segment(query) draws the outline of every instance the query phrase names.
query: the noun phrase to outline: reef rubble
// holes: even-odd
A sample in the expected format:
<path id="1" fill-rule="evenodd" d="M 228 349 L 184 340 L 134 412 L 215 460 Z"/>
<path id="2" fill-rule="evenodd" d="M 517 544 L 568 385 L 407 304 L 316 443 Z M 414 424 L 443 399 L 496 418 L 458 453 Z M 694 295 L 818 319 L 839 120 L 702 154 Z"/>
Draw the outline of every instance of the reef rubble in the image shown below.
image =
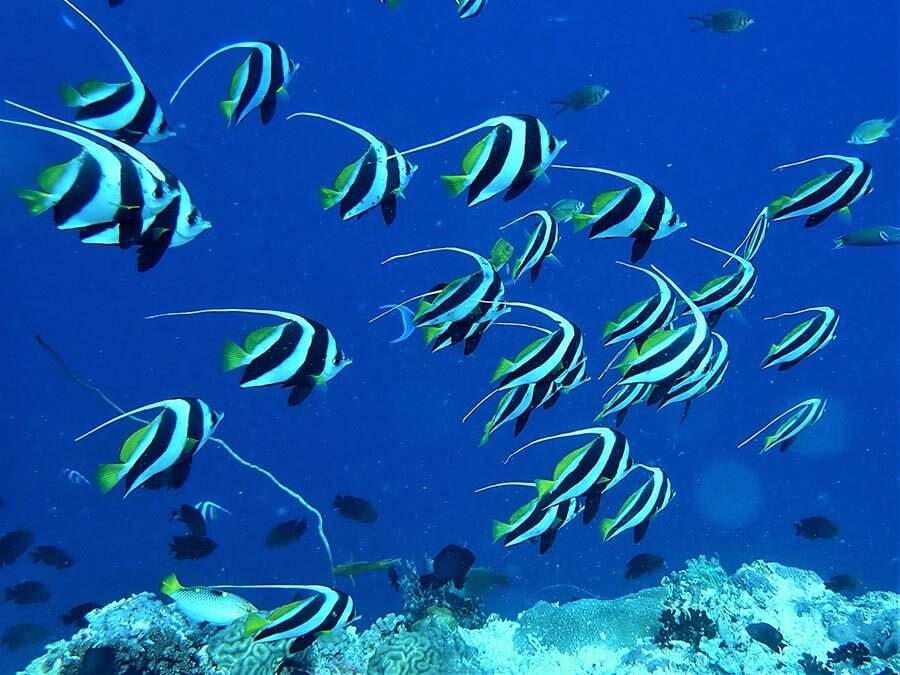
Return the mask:
<path id="1" fill-rule="evenodd" d="M 616 599 L 583 599 L 561 604 L 539 602 L 511 621 L 491 614 L 476 628 L 466 617 L 454 616 L 455 607 L 433 605 L 413 616 L 387 614 L 362 631 L 356 625 L 319 639 L 307 652 L 291 656 L 285 643 L 257 644 L 243 637 L 241 620 L 225 628 L 194 625 L 176 609 L 147 592 L 117 601 L 88 614 L 88 625 L 68 640 L 53 643 L 22 672 L 28 675 L 79 675 L 98 672 L 156 675 L 382 675 L 425 673 L 461 675 L 580 674 L 752 674 L 817 675 L 821 673 L 900 674 L 900 594 L 876 591 L 851 599 L 829 590 L 813 572 L 760 561 L 746 564 L 729 577 L 718 562 L 701 556 L 663 579 L 661 585 Z M 106 671 L 95 670 L 89 662 L 106 661 Z"/>

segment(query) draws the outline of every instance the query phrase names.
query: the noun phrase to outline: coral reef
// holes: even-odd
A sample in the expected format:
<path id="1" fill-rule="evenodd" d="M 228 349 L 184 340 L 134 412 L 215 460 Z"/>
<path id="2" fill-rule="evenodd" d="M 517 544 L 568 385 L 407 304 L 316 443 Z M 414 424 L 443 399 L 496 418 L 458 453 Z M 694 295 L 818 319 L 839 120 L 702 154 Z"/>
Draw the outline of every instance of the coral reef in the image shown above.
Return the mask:
<path id="1" fill-rule="evenodd" d="M 467 628 L 479 628 L 483 626 L 486 618 L 483 609 L 483 603 L 480 597 L 466 598 L 451 592 L 450 585 L 437 589 L 424 589 L 419 580 L 419 575 L 413 562 L 403 561 L 397 566 L 398 574 L 398 582 L 403 599 L 403 612 L 408 621 L 413 623 L 425 617 L 429 607 L 442 607 L 450 610 L 456 618 L 460 626 Z"/>
<path id="2" fill-rule="evenodd" d="M 696 609 L 678 610 L 667 608 L 662 613 L 659 620 L 660 626 L 654 640 L 661 648 L 672 648 L 674 640 L 692 645 L 695 650 L 699 650 L 702 640 L 715 638 L 717 634 L 716 626 L 711 620 L 705 611 Z"/>
<path id="3" fill-rule="evenodd" d="M 527 673 L 641 674 L 752 674 L 817 675 L 828 674 L 895 675 L 900 669 L 900 595 L 879 591 L 850 599 L 826 589 L 822 579 L 811 572 L 760 561 L 745 565 L 729 578 L 717 561 L 700 557 L 662 580 L 661 586 L 611 600 L 580 600 L 560 605 L 541 602 L 510 621 L 493 615 L 484 620 L 481 608 L 459 598 L 420 593 L 412 566 L 403 573 L 409 587 L 405 615 L 386 615 L 362 632 L 355 625 L 322 637 L 307 651 L 290 658 L 286 643 L 255 644 L 243 637 L 241 621 L 224 628 L 194 626 L 174 608 L 145 593 L 118 601 L 89 614 L 89 625 L 68 641 L 54 643 L 23 672 L 27 674 L 79 675 L 85 657 L 107 663 L 119 674 L 239 675 L 405 675 L 419 673 L 449 673 L 465 675 L 515 675 Z M 758 627 L 769 627 L 784 639 L 778 650 L 769 647 Z M 478 615 L 478 628 L 465 627 Z"/>
<path id="4" fill-rule="evenodd" d="M 846 643 L 833 650 L 828 653 L 828 661 L 830 665 L 841 663 L 846 663 L 856 667 L 860 667 L 865 665 L 871 661 L 869 649 L 862 643 Z"/>
<path id="5" fill-rule="evenodd" d="M 243 635 L 243 621 L 236 621 L 223 629 L 207 628 L 208 638 L 206 652 L 214 667 L 211 672 L 227 675 L 286 675 L 293 672 L 303 664 L 303 655 L 289 655 L 289 641 L 266 643 L 253 642 L 251 638 Z"/>
<path id="6" fill-rule="evenodd" d="M 427 616 L 415 623 L 410 631 L 399 631 L 380 643 L 367 663 L 367 675 L 412 675 L 418 673 L 438 673 L 443 672 L 475 675 L 483 671 L 470 661 L 476 650 L 467 646 L 459 633 L 456 620 L 451 612 L 445 608 L 431 607 L 427 612 Z"/>

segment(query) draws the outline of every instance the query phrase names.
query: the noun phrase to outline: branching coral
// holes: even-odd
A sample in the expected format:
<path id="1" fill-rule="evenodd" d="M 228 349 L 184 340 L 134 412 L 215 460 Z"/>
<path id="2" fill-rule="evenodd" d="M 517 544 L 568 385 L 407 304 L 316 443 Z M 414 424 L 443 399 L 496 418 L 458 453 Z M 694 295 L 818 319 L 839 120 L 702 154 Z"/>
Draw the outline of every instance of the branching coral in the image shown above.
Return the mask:
<path id="1" fill-rule="evenodd" d="M 861 667 L 871 661 L 870 653 L 868 649 L 864 644 L 856 642 L 848 642 L 836 648 L 828 653 L 828 660 L 829 664 L 848 663 L 856 667 Z"/>
<path id="2" fill-rule="evenodd" d="M 688 643 L 697 651 L 702 640 L 717 637 L 717 627 L 704 610 L 690 608 L 686 610 L 677 611 L 670 608 L 664 610 L 659 619 L 661 625 L 654 639 L 659 646 L 665 648 L 671 648 L 674 640 Z"/>
<path id="3" fill-rule="evenodd" d="M 829 675 L 833 672 L 830 667 L 815 658 L 812 654 L 804 653 L 798 664 L 803 671 L 804 675 Z"/>

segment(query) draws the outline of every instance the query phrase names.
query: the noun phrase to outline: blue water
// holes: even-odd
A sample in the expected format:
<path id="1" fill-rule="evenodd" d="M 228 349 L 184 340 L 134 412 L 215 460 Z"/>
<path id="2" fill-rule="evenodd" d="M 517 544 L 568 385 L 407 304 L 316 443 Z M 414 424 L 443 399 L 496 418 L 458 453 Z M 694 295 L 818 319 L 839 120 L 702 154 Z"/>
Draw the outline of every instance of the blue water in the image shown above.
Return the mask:
<path id="1" fill-rule="evenodd" d="M 59 544 L 76 558 L 75 566 L 62 572 L 21 560 L 0 572 L 3 587 L 34 578 L 52 587 L 52 602 L 26 607 L 0 603 L 0 630 L 25 620 L 46 623 L 54 639 L 67 636 L 57 617 L 74 605 L 153 589 L 172 570 L 186 583 L 329 583 L 328 561 L 312 530 L 283 551 L 262 546 L 268 528 L 290 517 L 307 517 L 291 499 L 211 445 L 201 449 L 188 482 L 179 492 L 139 490 L 127 499 L 67 483 L 61 470 L 72 466 L 92 479 L 96 464 L 112 461 L 132 426 L 127 421 L 77 444 L 73 439 L 114 412 L 69 380 L 32 338 L 38 332 L 67 359 L 72 370 L 127 408 L 176 395 L 198 396 L 227 414 L 217 434 L 323 509 L 336 562 L 400 556 L 421 562 L 450 542 L 469 546 L 480 564 L 510 571 L 512 587 L 488 599 L 488 608 L 510 616 L 539 599 L 567 599 L 582 592 L 548 585 L 574 584 L 606 598 L 657 582 L 658 576 L 627 583 L 622 576 L 626 561 L 639 552 L 657 552 L 673 570 L 697 554 L 718 555 L 729 569 L 759 557 L 830 574 L 852 572 L 870 589 L 898 589 L 897 248 L 830 250 L 831 239 L 859 226 L 897 225 L 898 162 L 895 138 L 859 148 L 844 141 L 859 121 L 897 114 L 897 3 L 744 2 L 757 22 L 741 35 L 691 34 L 686 16 L 709 9 L 704 3 L 600 3 L 581 0 L 493 0 L 476 20 L 458 21 L 450 0 L 410 0 L 395 13 L 373 0 L 274 2 L 131 0 L 113 11 L 99 0 L 80 3 L 124 49 L 161 100 L 208 51 L 236 40 L 277 39 L 302 66 L 275 121 L 264 129 L 256 116 L 227 130 L 216 105 L 242 55 L 223 56 L 191 82 L 167 113 L 179 136 L 144 149 L 180 177 L 214 227 L 143 275 L 135 272 L 134 252 L 80 245 L 74 234 L 55 231 L 48 215 L 30 219 L 14 192 L 45 166 L 73 156 L 70 144 L 22 129 L 0 128 L 0 297 L 6 318 L 0 340 L 4 360 L 0 529 L 32 528 L 39 543 Z M 558 170 L 509 204 L 496 199 L 472 209 L 447 198 L 437 176 L 453 172 L 475 137 L 414 157 L 420 167 L 390 229 L 376 212 L 351 223 L 319 208 L 316 190 L 365 149 L 356 136 L 320 121 L 283 119 L 296 110 L 318 111 L 363 126 L 402 149 L 434 140 L 502 113 L 538 114 L 567 145 L 559 161 L 618 169 L 650 179 L 668 194 L 690 228 L 653 245 L 646 259 L 692 290 L 719 273 L 721 257 L 689 242 L 690 235 L 732 249 L 762 206 L 817 174 L 814 165 L 772 174 L 773 166 L 824 153 L 858 154 L 875 166 L 875 192 L 855 205 L 852 227 L 834 218 L 811 231 L 794 221 L 774 225 L 758 259 L 760 282 L 740 321 L 725 317 L 719 326 L 732 348 L 731 367 L 721 388 L 696 402 L 685 425 L 679 408 L 632 411 L 624 427 L 637 460 L 665 468 L 678 494 L 637 547 L 627 534 L 603 544 L 596 526 L 569 525 L 545 557 L 528 544 L 508 550 L 490 543 L 490 521 L 507 517 L 530 493 L 513 488 L 475 496 L 474 488 L 497 481 L 545 478 L 571 445 L 536 447 L 504 466 L 501 459 L 528 439 L 589 426 L 612 379 L 590 382 L 534 416 L 518 443 L 507 425 L 477 447 L 490 407 L 461 424 L 462 415 L 486 393 L 498 358 L 516 354 L 533 336 L 522 329 L 495 327 L 468 359 L 457 348 L 432 355 L 417 337 L 391 346 L 400 326 L 394 317 L 368 324 L 379 308 L 471 271 L 470 261 L 448 253 L 380 266 L 392 254 L 454 244 L 487 254 L 505 222 L 566 196 L 586 200 L 617 182 Z M 237 373 L 220 372 L 220 346 L 266 323 L 235 315 L 144 320 L 148 314 L 205 307 L 260 307 L 298 312 L 326 324 L 355 362 L 298 408 L 288 409 L 285 390 L 240 390 Z M 0 30 L 5 57 L 0 92 L 17 101 L 66 117 L 55 91 L 61 81 L 115 80 L 123 71 L 109 48 L 59 1 L 18 4 Z M 566 225 L 557 252 L 563 267 L 546 267 L 538 283 L 519 282 L 508 296 L 555 309 L 580 325 L 588 338 L 589 374 L 597 375 L 614 353 L 598 342 L 605 321 L 653 289 L 647 280 L 614 264 L 627 259 L 631 241 L 589 241 Z M 763 316 L 822 304 L 835 306 L 842 316 L 835 343 L 787 373 L 758 370 L 763 355 L 793 324 L 762 321 Z M 737 450 L 737 444 L 776 414 L 811 396 L 828 397 L 826 415 L 787 452 L 757 456 L 758 443 Z M 214 500 L 233 511 L 210 526 L 220 549 L 202 561 L 175 562 L 167 541 L 184 530 L 167 519 L 180 504 Z M 400 608 L 400 599 L 380 573 L 347 585 L 366 621 Z M 556 116 L 547 101 L 589 82 L 604 83 L 613 93 L 596 109 Z M 382 515 L 370 526 L 344 520 L 329 506 L 337 493 L 367 497 Z M 842 528 L 835 541 L 805 541 L 794 536 L 793 522 L 808 515 L 828 515 Z M 37 646 L 0 654 L 0 671 L 19 668 L 40 651 Z M 642 481 L 637 474 L 604 498 L 606 516 Z M 262 607 L 280 604 L 287 596 L 253 596 Z M 521 248 L 526 230 L 514 226 L 506 234 Z"/>

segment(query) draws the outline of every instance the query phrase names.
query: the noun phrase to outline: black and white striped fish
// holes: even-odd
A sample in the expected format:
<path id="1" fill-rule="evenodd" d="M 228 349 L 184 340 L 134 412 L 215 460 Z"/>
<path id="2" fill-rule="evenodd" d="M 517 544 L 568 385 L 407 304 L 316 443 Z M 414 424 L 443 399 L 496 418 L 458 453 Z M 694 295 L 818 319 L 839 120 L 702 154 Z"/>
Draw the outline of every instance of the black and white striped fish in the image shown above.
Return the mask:
<path id="1" fill-rule="evenodd" d="M 484 331 L 510 309 L 504 303 L 505 287 L 500 276 L 490 261 L 474 252 L 456 247 L 438 247 L 395 256 L 385 260 L 384 264 L 400 259 L 435 252 L 454 252 L 469 256 L 477 262 L 479 269 L 475 272 L 447 283 L 439 284 L 426 293 L 412 298 L 396 305 L 386 306 L 388 311 L 372 320 L 376 320 L 390 311 L 400 312 L 404 327 L 402 334 L 392 342 L 396 343 L 405 340 L 418 328 L 424 329 L 426 341 L 434 351 L 465 341 L 465 353 L 470 355 L 477 347 Z M 414 300 L 421 300 L 416 312 L 412 312 L 406 305 Z"/>
<path id="2" fill-rule="evenodd" d="M 243 347 L 231 341 L 226 342 L 223 355 L 223 367 L 226 372 L 245 366 L 240 383 L 241 388 L 276 386 L 291 389 L 287 405 L 295 406 L 303 402 L 316 386 L 322 387 L 353 361 L 339 347 L 335 338 L 329 329 L 315 321 L 299 315 L 281 311 L 237 308 L 222 309 L 209 309 L 159 314 L 148 318 L 220 313 L 239 313 L 271 316 L 284 319 L 285 323 L 260 328 L 250 333 L 245 339 Z"/>
<path id="3" fill-rule="evenodd" d="M 552 381 L 541 382 L 518 386 L 504 393 L 493 416 L 485 426 L 480 445 L 486 444 L 491 434 L 499 427 L 514 419 L 516 420 L 514 436 L 518 436 L 524 429 L 532 411 L 540 407 L 556 386 Z"/>
<path id="4" fill-rule="evenodd" d="M 790 415 L 786 421 L 782 423 L 776 431 L 764 439 L 764 444 L 760 454 L 764 454 L 777 445 L 781 452 L 785 452 L 793 443 L 797 435 L 817 422 L 824 412 L 826 405 L 826 399 L 812 398 L 799 403 L 781 414 L 737 446 L 741 448 L 762 433 L 780 419 Z"/>
<path id="5" fill-rule="evenodd" d="M 485 7 L 487 3 L 487 0 L 457 0 L 457 10 L 459 18 L 463 19 L 468 18 L 472 18 L 478 15 Z"/>
<path id="6" fill-rule="evenodd" d="M 493 127 L 489 133 L 479 141 L 467 152 L 462 161 L 463 175 L 445 175 L 440 177 L 451 196 L 455 197 L 468 189 L 467 206 L 473 206 L 504 192 L 503 200 L 508 201 L 520 195 L 539 177 L 543 175 L 566 144 L 565 140 L 557 139 L 538 118 L 523 113 L 492 118 L 477 126 L 443 140 L 427 145 L 431 147 L 485 127 Z"/>
<path id="7" fill-rule="evenodd" d="M 707 322 L 710 328 L 714 328 L 718 321 L 725 312 L 736 309 L 753 296 L 758 279 L 756 268 L 750 261 L 737 255 L 698 240 L 691 239 L 696 243 L 723 254 L 736 261 L 739 267 L 738 271 L 733 274 L 720 276 L 707 282 L 699 291 L 692 292 L 690 296 L 699 309 L 706 315 Z"/>
<path id="8" fill-rule="evenodd" d="M 672 404 L 684 402 L 685 406 L 681 421 L 684 422 L 689 412 L 693 400 L 711 391 L 720 385 L 723 380 L 729 364 L 730 356 L 730 350 L 727 342 L 722 336 L 713 332 L 710 348 L 710 358 L 706 366 L 694 372 L 667 388 L 658 388 L 659 395 L 656 399 L 652 396 L 648 399 L 648 403 L 658 402 L 660 409 Z"/>
<path id="9" fill-rule="evenodd" d="M 594 436 L 591 441 L 566 455 L 556 466 L 552 480 L 536 480 L 540 506 L 551 507 L 573 498 L 584 499 L 583 522 L 589 525 L 599 510 L 602 494 L 620 482 L 631 470 L 634 464 L 626 437 L 618 431 L 605 427 L 593 427 L 537 439 L 514 453 L 543 442 L 576 436 Z"/>
<path id="10" fill-rule="evenodd" d="M 669 283 L 686 304 L 693 321 L 684 326 L 659 330 L 648 337 L 639 348 L 634 343 L 619 366 L 623 375 L 617 384 L 623 385 L 639 383 L 648 383 L 665 386 L 670 386 L 687 375 L 696 371 L 698 367 L 708 355 L 710 336 L 709 327 L 703 314 L 697 306 L 676 284 L 658 269 L 652 268 Z"/>
<path id="11" fill-rule="evenodd" d="M 833 159 L 844 162 L 848 165 L 838 171 L 825 174 L 812 179 L 802 186 L 791 196 L 781 197 L 769 206 L 769 219 L 774 222 L 803 217 L 807 218 L 804 226 L 811 227 L 818 225 L 835 212 L 849 212 L 849 206 L 872 191 L 873 170 L 870 164 L 860 158 L 828 154 L 776 167 L 775 171 L 804 164 L 822 159 Z"/>
<path id="12" fill-rule="evenodd" d="M 616 413 L 616 427 L 623 425 L 629 407 L 647 401 L 655 385 L 648 383 L 634 383 L 636 384 L 625 385 L 617 387 L 616 393 L 605 403 L 601 411 L 595 419 L 596 422 L 611 414 Z"/>
<path id="13" fill-rule="evenodd" d="M 320 199 L 325 210 L 337 205 L 343 220 L 360 217 L 380 205 L 386 225 L 392 224 L 396 215 L 398 197 L 402 197 L 417 167 L 409 162 L 392 146 L 363 129 L 321 114 L 303 112 L 290 115 L 288 120 L 298 117 L 310 117 L 326 120 L 356 133 L 369 143 L 369 147 L 357 161 L 344 167 L 338 175 L 333 188 L 320 187 Z"/>
<path id="14" fill-rule="evenodd" d="M 526 272 L 530 272 L 531 282 L 537 281 L 544 260 L 556 260 L 553 253 L 560 239 L 559 229 L 556 219 L 548 212 L 544 210 L 534 210 L 512 221 L 500 229 L 503 229 L 532 216 L 537 216 L 539 220 L 537 226 L 530 235 L 522 255 L 514 262 L 511 273 L 512 281 L 516 282 Z"/>
<path id="15" fill-rule="evenodd" d="M 117 54 L 129 75 L 129 81 L 116 83 L 92 81 L 83 82 L 77 90 L 69 85 L 63 85 L 60 92 L 64 102 L 70 107 L 77 108 L 76 120 L 85 127 L 109 133 L 128 144 L 157 142 L 172 136 L 176 133 L 169 127 L 159 103 L 123 52 L 104 32 L 95 22 L 69 0 L 62 0 L 98 32 Z"/>
<path id="16" fill-rule="evenodd" d="M 638 262 L 648 251 L 652 241 L 662 239 L 687 226 L 675 210 L 667 196 L 655 186 L 633 175 L 601 168 L 554 165 L 554 167 L 610 175 L 632 183 L 631 187 L 621 190 L 600 193 L 593 200 L 590 213 L 574 214 L 573 223 L 576 232 L 590 226 L 589 239 L 633 238 L 631 262 Z"/>
<path id="17" fill-rule="evenodd" d="M 79 229 L 83 243 L 114 244 L 126 248 L 132 244 L 145 232 L 145 228 L 174 198 L 176 193 L 166 182 L 166 174 L 151 170 L 150 163 L 137 160 L 138 155 L 126 154 L 121 149 L 129 146 L 109 148 L 78 134 L 45 126 L 11 120 L 0 120 L 4 123 L 42 131 L 74 142 L 82 148 L 81 154 L 66 162 L 48 167 L 37 176 L 38 190 L 22 189 L 18 194 L 26 203 L 32 216 L 52 209 L 56 227 L 61 230 Z"/>
<path id="18" fill-rule="evenodd" d="M 212 224 L 204 218 L 194 203 L 187 189 L 182 182 L 173 175 L 164 170 L 167 178 L 167 185 L 178 192 L 173 201 L 150 221 L 144 223 L 144 234 L 134 242 L 139 245 L 137 253 L 137 264 L 139 272 L 147 271 L 155 266 L 168 248 L 179 247 L 191 242 L 201 233 L 211 228 Z"/>
<path id="19" fill-rule="evenodd" d="M 474 315 L 466 319 L 423 329 L 424 340 L 433 353 L 460 343 L 464 343 L 464 355 L 468 356 L 476 350 L 485 331 L 504 313 L 508 311 L 497 297 L 488 295 L 485 300 L 489 308 L 482 315 Z"/>
<path id="20" fill-rule="evenodd" d="M 217 50 L 208 56 L 182 81 L 170 100 L 170 104 L 174 102 L 187 82 L 204 66 L 215 57 L 229 50 L 238 49 L 250 49 L 250 55 L 237 69 L 232 78 L 228 98 L 220 102 L 220 108 L 230 127 L 239 124 L 256 109 L 260 110 L 262 124 L 267 124 L 273 119 L 278 98 L 287 98 L 287 87 L 299 68 L 290 58 L 283 47 L 272 41 L 249 41 L 231 44 Z"/>
<path id="21" fill-rule="evenodd" d="M 676 309 L 676 299 L 671 289 L 664 280 L 652 271 L 641 268 L 634 268 L 651 277 L 655 282 L 659 290 L 657 294 L 636 303 L 622 311 L 615 320 L 607 322 L 603 332 L 605 346 L 634 340 L 639 346 L 646 337 L 659 330 L 666 328 L 674 320 Z"/>
<path id="22" fill-rule="evenodd" d="M 201 515 L 206 522 L 210 522 L 218 517 L 219 513 L 224 513 L 230 515 L 232 515 L 231 511 L 214 502 L 206 500 L 196 503 L 194 507 Z"/>
<path id="23" fill-rule="evenodd" d="M 680 392 L 683 386 L 689 386 L 701 379 L 712 361 L 716 346 L 716 341 L 711 338 L 703 349 L 702 357 L 697 362 L 693 369 L 687 372 L 682 376 L 670 384 L 664 385 L 656 385 L 653 391 L 647 401 L 647 406 L 659 405 L 665 398 L 671 389 L 677 387 Z"/>
<path id="24" fill-rule="evenodd" d="M 121 447 L 118 463 L 100 465 L 97 474 L 97 484 L 104 495 L 119 482 L 124 480 L 125 497 L 142 485 L 150 488 L 169 487 L 176 489 L 182 486 L 189 474 L 193 456 L 209 439 L 224 415 L 216 412 L 204 401 L 194 398 L 175 398 L 152 403 L 121 414 L 81 435 L 76 442 L 115 422 L 146 411 L 162 408 L 161 412 L 147 424 L 131 434 Z"/>
<path id="25" fill-rule="evenodd" d="M 760 366 L 764 369 L 775 365 L 782 371 L 791 368 L 804 359 L 820 350 L 833 340 L 839 320 L 839 314 L 837 310 L 826 306 L 820 306 L 790 312 L 767 318 L 771 319 L 794 315 L 806 312 L 816 312 L 815 316 L 801 323 L 788 333 L 779 343 L 774 343 Z"/>
<path id="26" fill-rule="evenodd" d="M 504 424 L 515 418 L 514 436 L 518 437 L 525 428 L 533 411 L 539 408 L 548 409 L 556 403 L 562 393 L 566 393 L 589 380 L 586 376 L 586 360 L 584 359 L 557 378 L 530 384 L 520 385 L 510 390 L 505 391 L 492 418 L 485 426 L 480 445 L 486 444 L 491 433 Z"/>
<path id="27" fill-rule="evenodd" d="M 508 306 L 529 308 L 543 313 L 559 323 L 559 328 L 553 332 L 533 326 L 545 334 L 522 351 L 514 361 L 502 359 L 491 381 L 501 380 L 500 385 L 475 405 L 463 418 L 464 422 L 484 403 L 497 393 L 505 392 L 492 419 L 486 426 L 481 443 L 485 443 L 493 430 L 511 419 L 516 418 L 516 436 L 524 429 L 532 412 L 539 407 L 548 409 L 556 403 L 560 396 L 589 381 L 583 336 L 579 328 L 556 313 L 530 304 L 506 302 Z M 527 324 L 508 324 L 522 326 Z"/>
<path id="28" fill-rule="evenodd" d="M 292 639 L 289 651 L 293 654 L 309 648 L 321 634 L 347 626 L 356 616 L 352 598 L 344 592 L 323 586 L 310 585 L 295 587 L 315 593 L 312 597 L 277 608 L 266 616 L 252 615 L 248 618 L 244 628 L 244 637 L 253 636 L 253 642 L 266 643 L 281 640 Z"/>
<path id="29" fill-rule="evenodd" d="M 612 518 L 602 520 L 600 527 L 605 542 L 620 534 L 627 529 L 634 528 L 633 539 L 634 543 L 639 543 L 646 534 L 650 521 L 666 507 L 675 495 L 670 481 L 666 473 L 661 468 L 642 465 L 634 465 L 649 471 L 652 477 L 627 499 L 616 516 Z"/>
<path id="30" fill-rule="evenodd" d="M 538 339 L 519 353 L 514 360 L 501 359 L 491 381 L 495 382 L 499 380 L 497 391 L 502 391 L 526 384 L 557 380 L 563 377 L 573 368 L 582 364 L 585 360 L 583 335 L 579 327 L 557 313 L 535 305 L 507 302 L 508 306 L 528 308 L 540 312 L 558 324 L 558 329 Z"/>
<path id="31" fill-rule="evenodd" d="M 539 554 L 543 555 L 554 543 L 557 531 L 574 519 L 582 509 L 577 500 L 573 499 L 546 509 L 540 506 L 540 500 L 536 498 L 529 502 L 512 514 L 508 523 L 494 521 L 492 527 L 494 542 L 504 538 L 504 547 L 511 547 L 533 539 L 539 541 Z"/>
<path id="32" fill-rule="evenodd" d="M 108 149 L 83 137 L 45 127 L 31 126 L 79 143 L 84 149 L 81 155 L 68 163 L 49 167 L 38 178 L 40 191 L 24 190 L 20 193 L 34 211 L 54 203 L 54 215 L 60 229 L 78 229 L 82 243 L 117 246 L 127 248 L 134 244 L 138 245 L 138 272 L 153 268 L 168 248 L 185 245 L 212 226 L 200 213 L 183 183 L 169 171 L 138 150 L 89 128 L 61 120 L 19 104 L 7 101 L 12 106 L 94 137 L 114 147 Z M 117 193 L 123 205 L 112 215 L 108 200 L 115 199 Z M 73 172 L 75 176 L 66 178 L 66 172 Z M 118 179 L 115 167 L 119 161 Z M 80 211 L 73 210 L 83 204 Z M 83 141 L 90 142 L 89 149 Z M 95 154 L 83 156 L 91 151 Z"/>

